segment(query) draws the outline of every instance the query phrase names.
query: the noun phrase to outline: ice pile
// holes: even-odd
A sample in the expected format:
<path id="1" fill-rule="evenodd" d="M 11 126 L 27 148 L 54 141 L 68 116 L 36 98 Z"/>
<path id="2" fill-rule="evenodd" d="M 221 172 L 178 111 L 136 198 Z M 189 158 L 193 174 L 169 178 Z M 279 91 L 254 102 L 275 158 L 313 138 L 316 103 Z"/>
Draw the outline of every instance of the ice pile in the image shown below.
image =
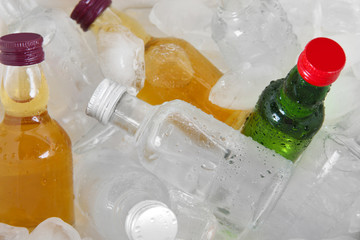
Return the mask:
<path id="1" fill-rule="evenodd" d="M 45 220 L 38 225 L 30 234 L 27 228 L 19 227 L 14 227 L 6 224 L 0 223 L 0 239 L 5 240 L 91 240 L 87 238 L 81 238 L 79 234 L 75 228 L 61 220 L 60 218 L 53 217 Z"/>
<path id="2" fill-rule="evenodd" d="M 360 191 L 359 187 L 360 181 L 360 143 L 359 139 L 360 127 L 354 124 L 359 121 L 360 111 L 359 107 L 355 112 L 346 116 L 347 121 L 342 121 L 335 125 L 321 130 L 315 137 L 312 143 L 303 155 L 294 175 L 282 197 L 264 225 L 259 228 L 255 233 L 259 239 L 328 239 L 342 236 L 345 239 L 359 239 L 360 235 Z"/>
<path id="3" fill-rule="evenodd" d="M 357 50 L 360 39 L 360 2 L 356 0 L 282 0 L 276 1 L 252 0 L 240 1 L 224 0 L 220 1 L 210 0 L 113 0 L 113 7 L 126 11 L 142 21 L 150 30 L 155 28 L 150 21 L 164 34 L 186 39 L 200 50 L 226 74 L 213 89 L 211 100 L 222 106 L 244 109 L 253 107 L 260 92 L 269 81 L 282 77 L 296 64 L 296 56 L 308 41 L 317 36 L 325 36 L 336 40 L 344 49 L 347 56 L 347 63 L 339 79 L 333 84 L 326 100 L 326 123 L 304 154 L 286 190 L 270 216 L 256 230 L 249 227 L 246 239 L 273 240 L 355 240 L 360 238 L 360 130 L 358 126 L 360 113 L 358 106 L 360 85 L 360 54 Z M 51 93 L 50 105 L 55 117 L 62 122 L 74 141 L 91 128 L 95 122 L 84 114 L 84 107 L 97 83 L 107 74 L 113 78 L 123 78 L 116 70 L 114 58 L 131 60 L 131 53 L 123 55 L 124 46 L 119 45 L 109 46 L 108 41 L 125 42 L 118 37 L 108 37 L 99 47 L 103 50 L 102 64 L 97 63 L 99 54 L 96 50 L 95 37 L 90 33 L 82 33 L 69 18 L 69 13 L 78 1 L 74 0 L 48 1 L 0 0 L 0 6 L 6 6 L 0 13 L 0 32 L 27 30 L 39 31 L 45 36 L 46 50 L 54 53 L 46 55 Z M 205 207 L 188 195 L 174 190 L 173 195 L 174 208 L 185 213 L 180 219 L 186 229 L 178 239 L 189 240 L 185 231 L 196 239 L 238 239 L 235 235 L 229 232 L 215 235 L 203 236 L 195 230 L 205 228 L 204 218 L 209 220 L 211 227 L 213 217 Z M 72 233 L 58 232 L 57 239 L 81 239 L 75 230 L 55 219 L 41 223 L 39 227 L 47 225 L 51 228 L 41 233 L 36 229 L 30 235 L 26 229 L 13 227 L 1 224 L 0 239 L 12 240 L 31 239 L 41 239 L 39 235 L 51 240 L 48 234 L 53 230 L 64 229 Z M 131 154 L 135 144 L 121 132 L 109 127 L 106 137 L 99 135 L 98 142 L 106 138 L 108 147 Z M 77 217 L 77 229 L 84 229 L 82 235 L 101 239 L 96 233 L 92 234 L 87 221 L 82 227 Z M 211 195 L 230 205 L 234 203 L 222 197 L 226 193 L 219 191 Z M 225 188 L 228 183 L 224 177 L 216 183 Z M 58 29 L 67 29 L 65 34 Z M 128 79 L 134 76 L 129 71 Z M 19 10 L 15 7 L 24 4 Z M 190 226 L 193 221 L 197 227 Z"/>

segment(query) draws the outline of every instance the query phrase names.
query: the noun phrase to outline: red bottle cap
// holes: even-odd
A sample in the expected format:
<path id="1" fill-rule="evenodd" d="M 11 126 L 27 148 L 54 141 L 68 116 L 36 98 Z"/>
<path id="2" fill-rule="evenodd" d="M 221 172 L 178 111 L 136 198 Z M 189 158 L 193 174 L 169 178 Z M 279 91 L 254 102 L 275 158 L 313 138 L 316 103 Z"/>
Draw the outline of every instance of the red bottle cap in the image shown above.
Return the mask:
<path id="1" fill-rule="evenodd" d="M 75 7 L 71 14 L 71 18 L 77 22 L 81 27 L 84 31 L 87 31 L 89 27 L 95 20 L 105 9 L 111 5 L 112 1 L 110 0 L 81 0 Z"/>
<path id="2" fill-rule="evenodd" d="M 328 38 L 320 37 L 312 40 L 307 44 L 304 51 L 300 55 L 298 59 L 297 67 L 300 74 L 304 80 L 310 84 L 315 86 L 322 87 L 332 84 L 338 77 L 345 64 L 346 58 L 345 54 L 341 46 L 336 42 Z"/>
<path id="3" fill-rule="evenodd" d="M 37 64 L 44 60 L 44 52 L 42 47 L 43 39 L 41 35 L 34 33 L 15 33 L 2 36 L 0 39 L 0 62 L 5 65 L 16 66 L 21 66 Z"/>

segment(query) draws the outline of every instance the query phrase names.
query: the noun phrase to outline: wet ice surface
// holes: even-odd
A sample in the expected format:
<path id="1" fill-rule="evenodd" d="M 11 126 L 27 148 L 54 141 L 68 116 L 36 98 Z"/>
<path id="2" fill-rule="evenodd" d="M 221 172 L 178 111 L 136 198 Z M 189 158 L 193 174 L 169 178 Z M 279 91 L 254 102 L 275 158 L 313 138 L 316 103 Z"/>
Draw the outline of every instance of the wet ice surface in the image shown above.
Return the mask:
<path id="1" fill-rule="evenodd" d="M 360 240 L 359 154 L 360 132 L 358 125 L 360 112 L 355 109 L 359 101 L 360 55 L 358 49 L 360 25 L 359 2 L 355 0 L 309 0 L 297 1 L 280 0 L 288 20 L 292 25 L 292 30 L 297 36 L 297 40 L 302 47 L 315 36 L 327 36 L 339 42 L 343 47 L 347 56 L 347 63 L 343 72 L 333 85 L 325 103 L 326 107 L 326 118 L 324 127 L 306 151 L 287 189 L 272 213 L 259 228 L 249 233 L 249 238 L 264 240 L 280 239 L 289 240 Z M 211 18 L 216 18 L 217 6 L 211 1 L 199 0 L 191 2 L 190 8 L 186 7 L 189 1 L 166 1 L 146 0 L 128 1 L 114 0 L 113 6 L 124 9 L 130 7 L 147 7 L 147 11 L 135 10 L 129 11 L 149 23 L 148 16 L 136 15 L 137 12 L 150 13 L 150 19 L 165 34 L 185 38 L 205 53 L 215 63 L 226 73 L 213 91 L 219 103 L 236 108 L 253 105 L 262 89 L 260 81 L 269 81 L 273 78 L 284 77 L 295 63 L 298 52 L 283 64 L 284 69 L 275 70 L 273 58 L 265 58 L 245 65 L 239 70 L 232 60 L 227 60 L 227 66 L 219 55 L 219 48 L 211 38 Z M 55 1 L 37 0 L 42 6 L 66 10 L 69 13 L 78 0 Z M 170 16 L 186 16 L 187 12 L 192 24 L 172 18 L 171 21 L 161 14 L 162 5 Z M 131 146 L 132 143 L 120 138 L 113 142 L 112 148 Z M 17 236 L 9 232 L 10 240 L 21 240 L 28 234 L 25 229 L 20 229 Z M 250 54 L 267 46 L 266 45 L 248 45 Z M 59 95 L 53 95 L 69 104 L 75 100 Z M 82 125 L 87 117 L 83 112 L 76 116 Z M 249 93 L 254 93 L 246 99 L 235 96 L 238 93 Z M 65 114 L 67 106 L 58 105 L 59 115 Z M 96 234 L 90 235 L 91 228 L 81 234 L 97 239 Z M 232 58 L 243 59 L 246 52 L 241 51 L 239 55 L 233 55 Z M 4 19 L 2 19 L 0 33 L 6 33 Z M 261 74 L 273 77 L 258 80 Z M 1 10 L 0 17 L 5 19 L 5 12 Z M 74 131 L 75 138 L 80 137 L 79 132 Z M 88 41 L 90 34 L 82 34 Z M 225 51 L 224 59 L 231 58 Z M 244 80 L 248 88 L 242 88 Z M 70 88 L 62 83 L 59 87 Z M 150 9 L 156 2 L 158 7 Z M 72 90 L 66 96 L 75 94 Z M 346 115 L 353 110 L 353 115 Z M 68 126 L 73 126 L 68 119 Z M 93 43 L 86 41 L 93 47 Z M 229 235 L 223 239 L 230 239 Z M 220 235 L 215 239 L 222 239 Z M 183 11 L 178 11 L 179 6 Z M 204 10 L 195 14 L 200 9 Z M 246 57 L 245 61 L 251 61 Z M 79 239 L 75 233 L 75 239 Z M 334 131 L 333 125 L 337 126 Z M 193 20 L 199 17 L 198 21 Z"/>
<path id="2" fill-rule="evenodd" d="M 128 88 L 128 92 L 134 95 L 143 87 L 145 78 L 144 47 L 143 41 L 130 32 L 127 28 L 120 26 L 113 26 L 111 31 L 100 30 L 97 37 L 97 43 L 100 65 L 105 76 L 110 79 L 116 80 Z"/>
<path id="3" fill-rule="evenodd" d="M 66 223 L 59 218 L 52 217 L 47 219 L 42 222 L 29 234 L 29 231 L 25 228 L 19 227 L 15 227 L 0 223 L 0 239 L 5 240 L 82 240 L 91 240 L 88 238 L 84 238 L 82 239 L 76 229 L 72 226 Z"/>

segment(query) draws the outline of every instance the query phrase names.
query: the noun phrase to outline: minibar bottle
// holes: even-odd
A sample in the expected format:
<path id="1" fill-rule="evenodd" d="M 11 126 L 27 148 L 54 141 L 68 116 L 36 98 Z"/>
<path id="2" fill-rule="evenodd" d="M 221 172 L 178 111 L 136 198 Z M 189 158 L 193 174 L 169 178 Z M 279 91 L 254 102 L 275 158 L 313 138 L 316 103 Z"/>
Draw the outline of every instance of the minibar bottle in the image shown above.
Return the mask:
<path id="1" fill-rule="evenodd" d="M 26 227 L 32 229 L 49 217 L 58 217 L 70 224 L 74 223 L 72 153 L 70 138 L 60 125 L 48 114 L 47 105 L 49 96 L 47 83 L 40 64 L 44 59 L 44 53 L 42 47 L 43 40 L 41 35 L 33 33 L 18 33 L 6 35 L 0 38 L 0 60 L 2 64 L 0 96 L 5 113 L 4 118 L 0 125 L 0 221 L 10 225 Z"/>
<path id="2" fill-rule="evenodd" d="M 326 96 L 330 89 L 330 86 L 338 77 L 345 64 L 346 57 L 344 52 L 340 45 L 331 39 L 320 37 L 312 40 L 307 44 L 304 50 L 299 56 L 297 64 L 289 73 L 287 77 L 270 83 L 261 94 L 254 110 L 250 115 L 243 127 L 242 132 L 268 148 L 274 150 L 279 154 L 292 161 L 296 161 L 303 151 L 310 143 L 313 137 L 318 131 L 322 125 L 324 118 L 324 101 Z"/>
<path id="3" fill-rule="evenodd" d="M 237 131 L 188 103 L 180 100 L 174 100 L 158 106 L 153 106 L 127 93 L 125 87 L 109 80 L 105 79 L 98 86 L 88 104 L 87 114 L 97 119 L 104 124 L 110 123 L 126 131 L 135 140 L 136 148 L 141 164 L 147 169 L 161 179 L 181 190 L 209 203 L 214 214 L 223 224 L 235 232 L 240 232 L 250 225 L 255 225 L 263 219 L 281 194 L 292 168 L 292 162 L 287 160 Z"/>
<path id="4" fill-rule="evenodd" d="M 110 7 L 112 0 L 81 0 L 74 9 L 70 17 L 79 23 L 84 31 L 91 30 L 97 35 L 100 31 L 115 32 L 120 30 L 116 26 L 125 26 L 134 34 L 138 37 L 143 40 L 145 47 L 145 82 L 137 95 L 137 97 L 153 105 L 158 105 L 170 100 L 179 99 L 188 102 L 229 125 L 234 126 L 241 126 L 249 113 L 249 111 L 233 110 L 220 107 L 214 104 L 209 101 L 209 94 L 211 89 L 222 75 L 222 73 L 215 66 L 190 44 L 184 40 L 172 37 L 162 38 L 156 38 L 147 34 L 140 24 L 129 16 Z"/>

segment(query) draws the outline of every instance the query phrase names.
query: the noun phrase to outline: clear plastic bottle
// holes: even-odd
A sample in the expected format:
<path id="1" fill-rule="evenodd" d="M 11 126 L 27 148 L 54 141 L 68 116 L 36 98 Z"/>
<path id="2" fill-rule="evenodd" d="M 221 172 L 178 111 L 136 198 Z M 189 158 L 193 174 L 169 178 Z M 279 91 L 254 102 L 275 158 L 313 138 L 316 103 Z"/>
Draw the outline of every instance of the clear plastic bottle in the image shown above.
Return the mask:
<path id="1" fill-rule="evenodd" d="M 222 108 L 214 104 L 209 101 L 209 93 L 211 89 L 223 74 L 207 59 L 189 43 L 182 39 L 170 37 L 164 38 L 156 38 L 147 34 L 140 24 L 134 19 L 121 12 L 109 7 L 111 4 L 111 0 L 93 0 L 89 1 L 81 0 L 72 12 L 71 17 L 79 23 L 84 31 L 90 29 L 96 34 L 102 31 L 114 32 L 119 31 L 119 26 L 124 26 L 139 38 L 143 40 L 145 51 L 145 82 L 136 84 L 139 91 L 137 97 L 153 105 L 158 105 L 170 100 L 179 99 L 188 102 L 201 109 L 205 112 L 212 115 L 219 120 L 231 125 L 242 125 L 250 111 L 245 111 Z"/>
<path id="2" fill-rule="evenodd" d="M 167 187 L 156 177 L 146 170 L 130 161 L 129 156 L 116 151 L 102 148 L 93 152 L 89 152 L 85 155 L 79 156 L 80 160 L 75 166 L 75 181 L 77 201 L 83 214 L 89 217 L 96 229 L 104 238 L 109 240 L 126 239 L 132 240 L 139 239 L 149 239 L 170 240 L 175 239 L 178 227 L 177 218 L 170 208 L 170 199 Z"/>
<path id="3" fill-rule="evenodd" d="M 43 39 L 40 35 L 32 33 L 21 33 L 2 36 L 0 40 L 0 61 L 3 65 L 0 95 L 5 112 L 4 118 L 0 125 L 0 221 L 11 225 L 27 227 L 31 229 L 47 218 L 56 216 L 70 224 L 74 224 L 73 186 L 71 141 L 64 129 L 54 120 L 50 116 L 47 111 L 47 105 L 49 96 L 47 83 L 40 64 L 44 59 L 42 44 Z"/>
<path id="4" fill-rule="evenodd" d="M 200 199 L 209 201 L 212 209 L 225 226 L 229 226 L 236 231 L 241 231 L 246 227 L 255 225 L 260 222 L 275 202 L 286 182 L 292 163 L 250 139 L 195 107 L 178 99 L 158 106 L 153 106 L 126 93 L 126 88 L 108 80 L 103 80 L 95 91 L 88 105 L 87 114 L 96 118 L 103 123 L 110 122 L 126 131 L 135 138 L 138 155 L 143 166 L 159 177 L 185 192 L 192 194 Z"/>

